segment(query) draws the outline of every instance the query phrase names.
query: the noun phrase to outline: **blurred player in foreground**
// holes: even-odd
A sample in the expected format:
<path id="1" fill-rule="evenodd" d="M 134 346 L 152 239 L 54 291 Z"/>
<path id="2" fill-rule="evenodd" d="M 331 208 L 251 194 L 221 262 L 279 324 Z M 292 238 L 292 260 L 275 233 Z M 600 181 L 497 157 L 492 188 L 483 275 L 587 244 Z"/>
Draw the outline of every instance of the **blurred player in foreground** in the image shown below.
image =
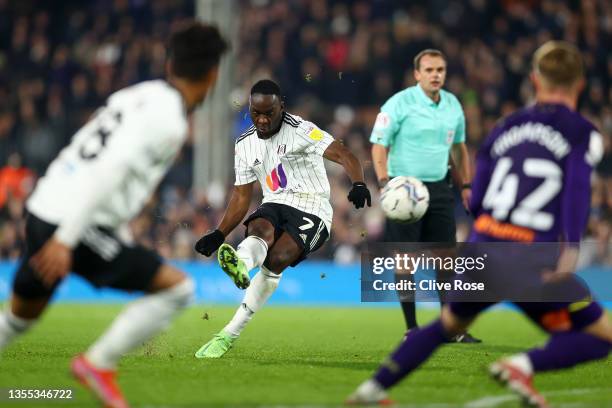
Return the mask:
<path id="1" fill-rule="evenodd" d="M 189 113 L 203 101 L 216 80 L 219 61 L 228 46 L 216 28 L 192 22 L 171 35 L 168 45 L 167 80 L 148 81 L 120 90 L 109 97 L 105 106 L 75 134 L 71 142 L 52 163 L 27 202 L 28 216 L 26 227 L 27 249 L 15 277 L 11 302 L 0 316 L 0 349 L 32 326 L 44 311 L 55 290 L 71 270 L 98 287 L 109 287 L 129 291 L 142 291 L 146 294 L 125 308 L 101 337 L 86 352 L 72 359 L 71 370 L 75 377 L 94 392 L 107 407 L 128 407 L 115 379 L 117 363 L 121 356 L 140 345 L 165 328 L 178 313 L 188 305 L 194 292 L 194 282 L 182 272 L 167 264 L 154 252 L 131 242 L 127 223 L 140 212 L 173 162 L 187 136 Z"/>
<path id="2" fill-rule="evenodd" d="M 218 259 L 222 269 L 230 276 L 238 287 L 247 289 L 242 303 L 227 326 L 196 352 L 196 358 L 219 358 L 229 350 L 253 315 L 262 307 L 277 287 L 283 271 L 289 266 L 295 266 L 320 247 L 328 239 L 332 221 L 332 207 L 329 201 L 330 187 L 324 165 L 324 158 L 342 165 L 353 184 L 347 199 L 358 208 L 371 205 L 370 193 L 365 184 L 363 170 L 357 158 L 341 143 L 312 123 L 285 111 L 280 88 L 274 81 L 262 80 L 252 86 L 250 100 L 250 114 L 254 125 L 236 140 L 235 161 L 236 182 L 228 208 L 218 228 L 200 239 L 196 245 L 196 250 L 207 257 L 218 249 Z M 245 220 L 246 238 L 235 248 L 223 243 L 225 238 L 245 217 L 250 203 L 255 180 L 261 184 L 263 191 L 263 204 Z M 259 267 L 259 271 L 249 283 L 249 271 Z"/>
<path id="3" fill-rule="evenodd" d="M 494 129 L 479 152 L 471 208 L 476 218 L 470 242 L 513 242 L 512 237 L 524 237 L 526 242 L 544 242 L 565 241 L 564 250 L 558 258 L 556 270 L 542 277 L 541 287 L 551 286 L 551 282 L 572 281 L 578 254 L 577 246 L 586 224 L 590 200 L 590 177 L 592 168 L 600 159 L 603 152 L 601 138 L 591 123 L 576 112 L 578 96 L 584 87 L 583 65 L 579 51 L 572 45 L 562 42 L 548 42 L 535 52 L 531 78 L 536 90 L 536 105 L 521 110 L 505 119 Z M 531 406 L 546 407 L 547 403 L 532 385 L 534 373 L 565 368 L 608 356 L 612 346 L 612 326 L 599 304 L 588 298 L 578 303 L 562 302 L 516 303 L 532 321 L 551 334 L 549 341 L 541 350 L 537 348 L 494 362 L 489 369 L 491 376 L 520 396 Z M 353 404 L 382 403 L 388 401 L 386 391 L 422 364 L 446 339 L 466 330 L 478 314 L 494 303 L 451 303 L 444 307 L 441 318 L 423 329 L 410 333 L 372 378 L 361 384 L 347 401 Z M 492 265 L 493 273 L 504 266 L 500 263 Z"/>

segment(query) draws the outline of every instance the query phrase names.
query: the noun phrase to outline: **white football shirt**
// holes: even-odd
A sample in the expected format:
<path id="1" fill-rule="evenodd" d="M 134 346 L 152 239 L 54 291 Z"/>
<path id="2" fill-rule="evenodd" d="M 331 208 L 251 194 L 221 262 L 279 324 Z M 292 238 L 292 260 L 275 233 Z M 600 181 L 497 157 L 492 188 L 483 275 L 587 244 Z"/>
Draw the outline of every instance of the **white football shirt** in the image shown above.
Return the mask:
<path id="1" fill-rule="evenodd" d="M 180 93 L 165 81 L 156 79 L 125 88 L 111 95 L 104 106 L 74 136 L 69 144 L 50 165 L 45 175 L 40 179 L 27 203 L 28 210 L 37 217 L 49 223 L 58 225 L 55 237 L 70 247 L 76 246 L 87 228 L 93 225 L 104 226 L 115 230 L 123 226 L 140 212 L 175 159 L 187 136 L 188 125 L 187 116 Z"/>
<path id="2" fill-rule="evenodd" d="M 285 112 L 279 132 L 268 139 L 260 139 L 253 125 L 237 139 L 235 149 L 235 168 L 236 178 L 235 185 L 242 185 L 258 180 L 263 189 L 263 203 L 275 203 L 287 205 L 320 218 L 330 233 L 333 211 L 330 202 L 330 187 L 325 168 L 323 155 L 326 149 L 334 140 L 331 135 L 320 129 L 316 125 L 297 116 Z"/>

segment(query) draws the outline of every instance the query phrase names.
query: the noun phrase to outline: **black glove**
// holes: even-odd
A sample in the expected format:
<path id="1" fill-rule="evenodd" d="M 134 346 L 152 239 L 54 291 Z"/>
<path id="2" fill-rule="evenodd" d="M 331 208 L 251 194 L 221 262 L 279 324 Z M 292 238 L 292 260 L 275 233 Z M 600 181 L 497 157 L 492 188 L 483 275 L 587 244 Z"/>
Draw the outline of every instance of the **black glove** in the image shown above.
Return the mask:
<path id="1" fill-rule="evenodd" d="M 364 207 L 366 202 L 368 206 L 371 206 L 371 195 L 365 183 L 361 182 L 354 182 L 353 186 L 348 195 L 348 200 L 354 204 L 355 208 L 360 208 Z"/>
<path id="2" fill-rule="evenodd" d="M 198 240 L 195 245 L 195 250 L 199 253 L 208 257 L 220 247 L 223 243 L 225 239 L 224 233 L 217 229 L 213 231 L 208 233 Z"/>

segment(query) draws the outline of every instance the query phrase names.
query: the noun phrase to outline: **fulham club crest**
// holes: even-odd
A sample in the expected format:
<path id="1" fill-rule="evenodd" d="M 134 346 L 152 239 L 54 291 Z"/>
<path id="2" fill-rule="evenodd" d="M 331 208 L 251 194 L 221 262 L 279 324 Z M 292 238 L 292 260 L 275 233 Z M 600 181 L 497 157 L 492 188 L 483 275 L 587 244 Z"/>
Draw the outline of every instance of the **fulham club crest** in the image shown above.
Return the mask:
<path id="1" fill-rule="evenodd" d="M 280 156 L 285 155 L 286 151 L 286 144 L 283 144 L 278 146 L 277 154 Z"/>

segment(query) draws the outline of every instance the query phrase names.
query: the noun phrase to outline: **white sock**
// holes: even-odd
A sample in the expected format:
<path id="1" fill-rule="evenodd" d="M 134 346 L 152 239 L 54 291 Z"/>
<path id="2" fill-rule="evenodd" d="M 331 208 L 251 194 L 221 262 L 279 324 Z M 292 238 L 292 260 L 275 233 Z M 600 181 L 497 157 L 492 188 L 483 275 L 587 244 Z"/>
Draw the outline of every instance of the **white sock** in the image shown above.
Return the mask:
<path id="1" fill-rule="evenodd" d="M 227 324 L 223 330 L 234 337 L 238 337 L 252 317 L 266 302 L 279 285 L 281 275 L 273 273 L 263 266 L 261 266 L 260 271 L 255 275 L 246 291 L 243 301 L 231 321 Z"/>
<path id="2" fill-rule="evenodd" d="M 24 319 L 14 315 L 10 309 L 10 303 L 0 314 L 0 351 L 4 349 L 13 339 L 28 330 L 36 321 L 36 319 Z"/>
<path id="3" fill-rule="evenodd" d="M 533 375 L 533 367 L 531 361 L 526 353 L 521 353 L 509 357 L 504 360 L 508 362 L 519 368 L 523 372 L 528 375 Z"/>
<path id="4" fill-rule="evenodd" d="M 357 389 L 354 395 L 359 401 L 364 402 L 374 402 L 383 399 L 387 398 L 387 392 L 376 380 L 372 379 L 368 379 L 361 384 Z"/>
<path id="5" fill-rule="evenodd" d="M 237 252 L 239 257 L 245 264 L 249 272 L 251 270 L 262 265 L 267 255 L 268 247 L 267 243 L 262 238 L 252 235 L 244 239 L 237 247 Z"/>
<path id="6" fill-rule="evenodd" d="M 120 357 L 143 343 L 159 332 L 166 328 L 174 317 L 191 302 L 195 289 L 194 282 L 190 279 L 185 279 L 178 284 L 162 291 L 146 295 L 128 305 L 115 319 L 107 331 L 86 351 L 86 358 L 96 367 L 107 369 L 114 369 Z"/>

